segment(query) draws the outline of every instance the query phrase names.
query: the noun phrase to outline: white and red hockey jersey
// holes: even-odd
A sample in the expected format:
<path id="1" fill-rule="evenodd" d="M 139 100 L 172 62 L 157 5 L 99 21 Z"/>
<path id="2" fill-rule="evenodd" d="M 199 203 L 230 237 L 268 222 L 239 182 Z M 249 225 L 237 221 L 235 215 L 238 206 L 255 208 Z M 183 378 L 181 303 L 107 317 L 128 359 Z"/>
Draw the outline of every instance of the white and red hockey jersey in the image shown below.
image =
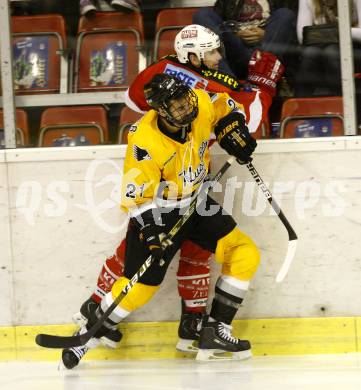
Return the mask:
<path id="1" fill-rule="evenodd" d="M 261 88 L 253 88 L 248 84 L 243 83 L 229 75 L 203 67 L 197 68 L 193 66 L 189 63 L 183 64 L 179 62 L 176 55 L 168 55 L 148 67 L 137 76 L 130 87 L 126 92 L 126 104 L 135 111 L 142 112 L 147 112 L 151 107 L 146 103 L 143 91 L 144 85 L 150 81 L 156 73 L 166 73 L 175 76 L 191 87 L 204 90 L 211 93 L 227 92 L 232 98 L 243 105 L 246 114 L 246 118 L 249 131 L 258 139 L 261 135 L 261 124 L 268 121 L 268 111 L 272 101 L 271 95 L 266 91 Z"/>

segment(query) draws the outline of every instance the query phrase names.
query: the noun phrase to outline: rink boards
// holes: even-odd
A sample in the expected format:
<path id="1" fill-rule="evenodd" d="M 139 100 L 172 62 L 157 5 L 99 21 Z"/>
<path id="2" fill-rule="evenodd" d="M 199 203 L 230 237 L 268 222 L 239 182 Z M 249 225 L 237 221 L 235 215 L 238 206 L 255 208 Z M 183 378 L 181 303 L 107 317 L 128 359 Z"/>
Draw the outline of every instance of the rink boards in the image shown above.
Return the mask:
<path id="1" fill-rule="evenodd" d="M 294 318 L 272 319 L 238 320 L 234 323 L 234 333 L 239 337 L 251 340 L 253 356 L 282 355 L 331 354 L 339 354 L 360 352 L 361 338 L 361 317 L 346 317 L 342 318 Z M 121 324 L 120 329 L 124 335 L 119 348 L 115 350 L 102 347 L 92 350 L 86 355 L 86 359 L 94 360 L 153 359 L 191 358 L 195 355 L 178 352 L 174 349 L 177 342 L 178 322 L 136 322 Z M 50 325 L 48 326 L 24 326 L 4 328 L 0 328 L 0 361 L 19 360 L 34 361 L 59 360 L 61 351 L 38 347 L 34 342 L 35 334 L 42 333 L 69 335 L 76 329 L 74 325 Z"/>
<path id="2" fill-rule="evenodd" d="M 361 219 L 361 142 L 360 137 L 259 141 L 254 164 L 280 204 L 299 237 L 299 246 L 293 263 L 284 281 L 277 285 L 275 278 L 283 262 L 287 245 L 287 235 L 283 226 L 270 209 L 246 169 L 239 166 L 232 166 L 215 196 L 236 218 L 241 228 L 253 238 L 261 250 L 262 262 L 237 319 L 253 318 L 238 324 L 241 335 L 253 341 L 255 354 L 356 352 L 358 344 L 361 286 L 361 261 L 359 247 Z M 0 321 L 0 359 L 18 358 L 53 359 L 59 352 L 34 349 L 33 336 L 49 324 L 70 324 L 72 315 L 93 291 L 98 273 L 105 258 L 111 255 L 124 234 L 127 218 L 118 208 L 120 183 L 125 147 L 117 145 L 101 147 L 29 149 L 0 152 L 0 284 L 3 288 L 0 297 Z M 137 312 L 123 325 L 126 335 L 123 344 L 130 346 L 113 353 L 122 358 L 146 356 L 173 357 L 180 306 L 176 285 L 177 259 L 171 265 L 163 285 L 153 301 Z M 227 157 L 217 147 L 213 150 L 212 169 L 218 170 Z M 71 334 L 70 325 L 60 325 L 54 333 Z M 219 272 L 219 265 L 212 264 L 212 287 Z M 114 358 L 112 352 L 100 350 L 93 356 Z M 147 345 L 142 336 L 147 328 Z"/>

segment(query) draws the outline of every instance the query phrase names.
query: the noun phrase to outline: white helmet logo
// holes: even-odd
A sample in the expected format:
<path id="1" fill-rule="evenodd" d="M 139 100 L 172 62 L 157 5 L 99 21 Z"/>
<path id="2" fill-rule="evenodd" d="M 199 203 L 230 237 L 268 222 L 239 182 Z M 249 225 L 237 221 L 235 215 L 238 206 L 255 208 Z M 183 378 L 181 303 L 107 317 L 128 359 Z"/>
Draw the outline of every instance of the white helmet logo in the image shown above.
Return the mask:
<path id="1" fill-rule="evenodd" d="M 181 38 L 183 39 L 192 38 L 196 38 L 198 35 L 198 31 L 196 30 L 182 30 L 181 33 Z"/>
<path id="2" fill-rule="evenodd" d="M 220 40 L 218 35 L 209 29 L 203 26 L 199 25 L 190 25 L 183 28 L 177 35 L 175 39 L 174 46 L 178 59 L 182 63 L 187 63 L 189 59 L 189 54 L 193 54 L 197 56 L 199 60 L 203 60 L 205 57 L 205 53 L 211 51 L 220 47 Z"/>

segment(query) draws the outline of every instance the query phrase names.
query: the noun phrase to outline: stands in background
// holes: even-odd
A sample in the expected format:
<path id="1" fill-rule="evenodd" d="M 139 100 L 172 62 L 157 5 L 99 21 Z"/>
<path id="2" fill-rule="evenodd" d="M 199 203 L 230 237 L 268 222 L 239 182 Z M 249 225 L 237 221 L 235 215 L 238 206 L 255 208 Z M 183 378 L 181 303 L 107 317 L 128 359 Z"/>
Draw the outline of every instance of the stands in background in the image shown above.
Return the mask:
<path id="1" fill-rule="evenodd" d="M 146 66 L 147 58 L 145 49 L 152 50 L 151 58 L 155 60 L 174 52 L 173 44 L 175 36 L 182 27 L 192 23 L 192 16 L 199 8 L 194 6 L 190 8 L 153 9 L 153 16 L 136 12 L 126 14 L 119 12 L 99 12 L 86 17 L 74 18 L 78 24 L 78 34 L 75 42 L 76 22 L 68 37 L 64 19 L 60 14 L 50 14 L 12 17 L 15 88 L 17 94 L 36 94 L 125 90 L 139 72 Z M 110 130 L 110 138 L 112 142 L 126 143 L 129 128 L 141 115 L 124 106 L 120 112 L 119 123 L 118 118 L 121 102 L 107 101 L 111 109 L 106 112 L 102 106 L 70 106 L 46 109 L 42 116 L 40 138 L 34 142 L 45 147 L 55 144 L 100 144 L 109 142 L 108 125 Z M 275 110 L 271 109 L 272 122 L 280 129 L 281 138 L 344 135 L 343 122 L 342 97 L 318 97 L 316 98 L 288 99 Z M 29 131 L 26 111 L 17 109 L 17 146 L 29 145 Z M 39 119 L 41 114 L 40 110 L 28 110 L 30 131 L 34 139 L 39 127 Z M 258 138 L 270 138 L 270 124 L 265 122 L 262 127 L 254 136 Z M 69 67 L 67 38 L 69 45 L 74 48 L 74 70 Z M 70 114 L 74 123 L 62 123 L 60 119 L 66 118 Z M 98 119 L 88 119 L 93 113 L 96 117 L 102 111 Z M 356 82 L 361 79 L 361 74 L 355 74 Z M 46 12 L 58 12 L 56 8 Z M 70 129 L 75 122 L 77 128 Z M 71 70 L 69 79 L 67 69 Z M 54 124 L 51 120 L 54 115 Z M 145 36 L 148 40 L 146 46 Z"/>
<path id="2" fill-rule="evenodd" d="M 157 17 L 155 29 L 156 33 L 154 40 L 154 48 L 153 59 L 154 61 L 168 54 L 174 53 L 174 39 L 178 32 L 185 26 L 192 23 L 192 15 L 200 8 L 173 8 L 169 9 L 164 9 L 159 12 Z"/>
<path id="3" fill-rule="evenodd" d="M 128 107 L 124 106 L 120 113 L 118 143 L 121 144 L 127 144 L 127 139 L 129 130 L 132 124 L 142 117 L 142 114 L 132 110 Z"/>
<path id="4" fill-rule="evenodd" d="M 66 107 L 48 108 L 43 112 L 41 117 L 40 132 L 38 146 L 44 147 L 47 146 L 76 146 L 95 145 L 102 144 L 108 141 L 108 127 L 105 109 L 101 106 L 68 106 Z"/>
<path id="5" fill-rule="evenodd" d="M 129 86 L 134 78 L 146 65 L 146 57 L 142 49 L 144 45 L 144 32 L 142 14 L 134 12 L 130 14 L 126 14 L 118 12 L 98 12 L 88 17 L 81 17 L 79 21 L 75 60 L 75 69 L 74 92 L 88 92 L 96 90 L 101 91 L 125 89 Z"/>
<path id="6" fill-rule="evenodd" d="M 28 119 L 26 111 L 22 109 L 16 109 L 16 143 L 17 147 L 23 147 L 29 145 L 29 134 Z M 3 111 L 4 110 L 0 109 L 0 149 L 3 149 L 5 145 L 4 142 L 4 126 Z"/>
<path id="7" fill-rule="evenodd" d="M 339 136 L 344 135 L 343 120 L 343 106 L 342 97 L 319 97 L 317 98 L 293 98 L 287 100 L 283 103 L 281 115 L 281 123 L 280 134 L 281 138 L 313 137 L 332 136 Z"/>
<path id="8" fill-rule="evenodd" d="M 67 92 L 68 74 L 68 63 L 65 50 L 67 41 L 64 18 L 58 14 L 48 14 L 46 15 L 22 16 L 15 16 L 11 17 L 13 35 L 14 77 L 14 86 L 16 94 L 52 93 Z"/>

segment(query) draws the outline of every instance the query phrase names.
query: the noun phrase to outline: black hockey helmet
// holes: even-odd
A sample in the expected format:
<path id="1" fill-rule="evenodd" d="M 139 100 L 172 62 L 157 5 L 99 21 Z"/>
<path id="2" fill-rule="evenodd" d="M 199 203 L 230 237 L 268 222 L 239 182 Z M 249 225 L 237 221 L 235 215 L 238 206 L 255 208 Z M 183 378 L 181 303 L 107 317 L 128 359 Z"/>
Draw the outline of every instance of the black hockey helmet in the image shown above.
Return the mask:
<path id="1" fill-rule="evenodd" d="M 180 127 L 188 125 L 195 119 L 198 114 L 198 101 L 197 96 L 191 88 L 183 83 L 175 77 L 164 73 L 159 73 L 154 76 L 151 81 L 144 86 L 144 93 L 147 103 L 158 112 L 161 107 L 166 114 L 165 119 L 172 124 Z"/>

